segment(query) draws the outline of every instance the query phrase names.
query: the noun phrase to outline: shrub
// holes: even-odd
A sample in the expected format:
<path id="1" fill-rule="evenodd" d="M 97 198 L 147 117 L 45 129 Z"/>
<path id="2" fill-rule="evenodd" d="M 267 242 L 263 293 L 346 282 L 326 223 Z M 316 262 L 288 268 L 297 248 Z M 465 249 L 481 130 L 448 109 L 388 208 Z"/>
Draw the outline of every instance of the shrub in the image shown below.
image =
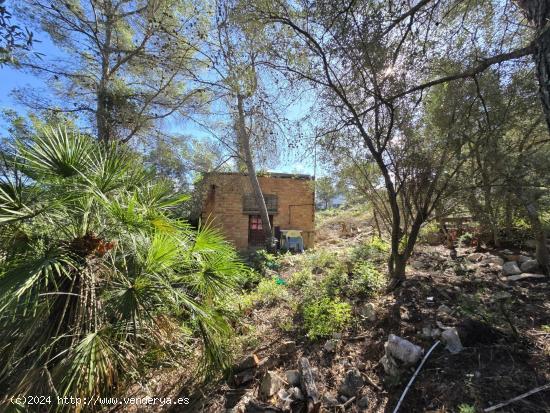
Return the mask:
<path id="1" fill-rule="evenodd" d="M 278 258 L 275 254 L 270 253 L 265 250 L 257 250 L 252 253 L 249 258 L 250 265 L 255 269 L 264 275 L 267 269 L 277 271 L 280 267 L 280 262 Z"/>
<path id="2" fill-rule="evenodd" d="M 383 259 L 388 252 L 390 248 L 388 243 L 378 237 L 373 237 L 369 242 L 360 245 L 354 248 L 352 251 L 351 257 L 353 262 L 372 260 L 378 260 Z"/>
<path id="3" fill-rule="evenodd" d="M 333 268 L 329 269 L 328 273 L 322 281 L 322 288 L 327 296 L 331 297 L 335 297 L 342 294 L 345 290 L 349 283 L 349 276 L 347 273 L 347 268 L 341 263 Z"/>
<path id="4" fill-rule="evenodd" d="M 372 296 L 382 290 L 386 284 L 386 280 L 383 274 L 381 274 L 371 262 L 365 261 L 367 262 L 357 263 L 354 268 L 352 281 L 350 287 L 350 292 L 354 294 Z"/>
<path id="5" fill-rule="evenodd" d="M 468 404 L 461 404 L 457 407 L 459 408 L 459 413 L 475 413 L 476 411 L 474 407 Z"/>
<path id="6" fill-rule="evenodd" d="M 207 373 L 223 370 L 232 363 L 226 344 L 231 335 L 230 321 L 211 304 L 234 292 L 244 268 L 234 249 L 217 230 L 204 225 L 195 230 L 177 216 L 177 210 L 188 197 L 174 192 L 172 182 L 156 179 L 153 171 L 146 169 L 140 156 L 125 145 L 99 143 L 87 137 L 61 129 L 50 129 L 17 143 L 13 159 L 4 159 L 7 168 L 0 192 L 0 232 L 5 232 L 5 224 L 17 226 L 19 235 L 11 241 L 4 239 L 0 248 L 0 361 L 3 386 L 8 383 L 11 394 L 24 395 L 55 391 L 61 397 L 69 395 L 82 398 L 107 395 L 116 390 L 121 380 L 134 375 L 143 362 L 155 364 L 168 354 L 175 360 L 184 360 L 186 346 L 201 343 L 204 360 L 210 367 Z M 188 334 L 180 328 L 181 324 L 190 327 Z"/>
<path id="7" fill-rule="evenodd" d="M 472 233 L 468 232 L 466 232 L 460 236 L 458 242 L 460 246 L 469 246 L 471 243 L 474 237 Z"/>
<path id="8" fill-rule="evenodd" d="M 239 283 L 241 287 L 246 290 L 250 290 L 257 286 L 264 277 L 261 273 L 254 269 L 249 267 L 245 267 L 242 272 L 239 279 Z"/>
<path id="9" fill-rule="evenodd" d="M 441 239 L 440 234 L 440 229 L 438 224 L 435 220 L 430 222 L 421 227 L 418 238 L 420 242 L 429 244 L 431 245 L 440 243 Z"/>
<path id="10" fill-rule="evenodd" d="M 257 285 L 256 289 L 242 298 L 242 304 L 244 308 L 249 308 L 258 303 L 267 306 L 275 304 L 277 302 L 288 298 L 288 292 L 285 286 L 277 282 L 275 278 L 270 279 L 264 279 Z"/>
<path id="11" fill-rule="evenodd" d="M 304 268 L 294 273 L 293 273 L 288 282 L 288 286 L 295 288 L 301 288 L 304 286 L 313 279 L 313 275 L 310 270 L 309 268 Z"/>
<path id="12" fill-rule="evenodd" d="M 328 337 L 334 333 L 342 330 L 347 325 L 351 318 L 351 306 L 347 303 L 341 302 L 337 299 L 332 299 L 325 297 L 320 300 L 309 302 L 303 308 L 304 324 L 307 330 L 307 336 L 313 340 L 324 337 Z"/>
<path id="13" fill-rule="evenodd" d="M 336 253 L 325 250 L 318 250 L 311 254 L 308 254 L 306 266 L 310 268 L 320 270 L 322 271 L 328 268 L 333 268 L 338 262 L 338 258 Z"/>

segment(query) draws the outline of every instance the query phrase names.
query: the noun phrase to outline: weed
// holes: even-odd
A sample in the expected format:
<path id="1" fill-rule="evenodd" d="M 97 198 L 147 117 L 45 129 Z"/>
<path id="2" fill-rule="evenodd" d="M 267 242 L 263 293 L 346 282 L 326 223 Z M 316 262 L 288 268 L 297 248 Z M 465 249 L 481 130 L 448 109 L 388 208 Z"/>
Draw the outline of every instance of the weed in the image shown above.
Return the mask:
<path id="1" fill-rule="evenodd" d="M 256 304 L 260 304 L 268 306 L 274 304 L 278 301 L 288 299 L 288 292 L 285 286 L 281 284 L 279 284 L 275 278 L 271 279 L 263 279 L 258 285 L 255 290 L 243 296 L 241 302 L 242 306 L 245 309 L 250 308 Z"/>
<path id="2" fill-rule="evenodd" d="M 342 302 L 337 299 L 332 299 L 325 297 L 320 300 L 309 302 L 303 308 L 304 324 L 307 330 L 307 336 L 313 340 L 324 337 L 328 337 L 334 333 L 342 330 L 349 322 L 351 318 L 351 307 L 348 303 Z"/>
<path id="3" fill-rule="evenodd" d="M 257 250 L 250 255 L 249 260 L 251 266 L 261 273 L 265 274 L 267 270 L 273 270 L 275 271 L 279 269 L 281 264 L 279 258 L 274 254 L 269 253 L 265 250 Z"/>
<path id="4" fill-rule="evenodd" d="M 294 323 L 291 317 L 287 318 L 286 318 L 279 321 L 277 325 L 280 330 L 286 332 L 290 332 L 294 330 Z"/>
<path id="5" fill-rule="evenodd" d="M 440 238 L 441 234 L 439 224 L 435 221 L 431 221 L 423 226 L 420 230 L 419 237 L 418 237 L 420 242 L 429 244 L 433 245 L 438 243 L 442 240 Z"/>
<path id="6" fill-rule="evenodd" d="M 306 265 L 311 268 L 319 272 L 321 272 L 328 268 L 332 268 L 338 263 L 338 259 L 337 254 L 322 249 L 308 255 L 308 257 Z"/>
<path id="7" fill-rule="evenodd" d="M 331 297 L 335 297 L 343 294 L 347 288 L 349 284 L 349 277 L 343 264 L 340 264 L 335 267 L 330 269 L 325 277 L 322 281 L 322 287 L 327 296 Z"/>
<path id="8" fill-rule="evenodd" d="M 239 281 L 241 288 L 248 290 L 252 289 L 261 281 L 263 277 L 261 273 L 252 268 L 245 266 L 241 274 Z"/>
<path id="9" fill-rule="evenodd" d="M 313 276 L 310 269 L 308 268 L 304 268 L 300 270 L 292 274 L 292 275 L 288 281 L 288 285 L 293 288 L 300 288 L 307 284 L 311 279 L 312 281 Z"/>
<path id="10" fill-rule="evenodd" d="M 469 246 L 471 243 L 474 237 L 473 233 L 467 232 L 460 236 L 458 242 L 459 246 Z"/>
<path id="11" fill-rule="evenodd" d="M 384 259 L 386 255 L 389 251 L 389 244 L 382 239 L 378 237 L 373 237 L 369 242 L 360 245 L 356 247 L 352 250 L 351 257 L 353 262 L 358 262 L 370 260 L 379 260 Z"/>
<path id="12" fill-rule="evenodd" d="M 490 311 L 487 307 L 483 302 L 482 297 L 479 291 L 472 295 L 460 295 L 458 302 L 458 308 L 461 313 L 466 316 L 476 319 L 480 319 L 487 323 L 492 325 L 497 323 L 498 319 L 494 313 Z"/>
<path id="13" fill-rule="evenodd" d="M 459 412 L 460 413 L 475 413 L 476 411 L 474 407 L 468 404 L 461 404 L 458 406 Z"/>
<path id="14" fill-rule="evenodd" d="M 374 296 L 384 288 L 386 284 L 386 279 L 383 274 L 379 272 L 371 262 L 366 261 L 366 262 L 357 263 L 353 270 L 353 277 L 350 286 L 350 292 L 355 295 L 359 295 Z"/>

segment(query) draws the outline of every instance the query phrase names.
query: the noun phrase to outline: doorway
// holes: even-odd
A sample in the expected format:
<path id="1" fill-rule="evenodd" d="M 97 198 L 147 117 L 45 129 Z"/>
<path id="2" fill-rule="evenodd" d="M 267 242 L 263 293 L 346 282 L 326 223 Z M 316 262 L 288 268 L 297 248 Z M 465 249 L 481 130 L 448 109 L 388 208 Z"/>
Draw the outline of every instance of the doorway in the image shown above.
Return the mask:
<path id="1" fill-rule="evenodd" d="M 260 215 L 249 215 L 248 234 L 248 245 L 253 247 L 264 246 L 265 244 L 265 237 L 261 217 Z M 271 227 L 273 228 L 273 215 L 269 215 L 269 219 Z"/>

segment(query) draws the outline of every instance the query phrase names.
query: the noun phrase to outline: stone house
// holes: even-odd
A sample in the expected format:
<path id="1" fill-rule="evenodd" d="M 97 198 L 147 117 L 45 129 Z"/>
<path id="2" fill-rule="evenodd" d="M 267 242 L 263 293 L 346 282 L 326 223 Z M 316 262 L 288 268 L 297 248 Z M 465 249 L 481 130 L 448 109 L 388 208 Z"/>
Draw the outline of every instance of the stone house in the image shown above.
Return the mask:
<path id="1" fill-rule="evenodd" d="M 221 229 L 224 235 L 241 251 L 262 246 L 264 242 L 261 219 L 248 175 L 240 173 L 221 172 L 206 174 L 203 181 L 203 200 L 201 214 L 201 220 Z M 314 188 L 314 181 L 312 176 L 308 175 L 275 173 L 266 173 L 258 176 L 259 184 L 263 192 L 275 237 L 278 238 L 282 230 L 296 230 L 301 231 L 305 248 L 312 248 L 314 244 L 314 219 L 315 211 Z"/>

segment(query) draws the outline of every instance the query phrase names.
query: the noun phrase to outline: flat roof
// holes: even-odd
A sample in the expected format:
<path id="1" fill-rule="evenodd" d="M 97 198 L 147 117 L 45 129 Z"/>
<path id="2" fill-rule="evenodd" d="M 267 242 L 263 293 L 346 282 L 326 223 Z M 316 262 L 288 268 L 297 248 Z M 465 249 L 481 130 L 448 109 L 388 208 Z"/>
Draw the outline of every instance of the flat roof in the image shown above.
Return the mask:
<path id="1" fill-rule="evenodd" d="M 314 177 L 312 175 L 302 174 L 282 173 L 274 172 L 262 172 L 257 174 L 258 177 L 267 177 L 276 178 L 291 179 L 310 180 L 314 180 Z M 209 172 L 204 175 L 235 175 L 248 176 L 248 173 L 232 172 Z"/>

